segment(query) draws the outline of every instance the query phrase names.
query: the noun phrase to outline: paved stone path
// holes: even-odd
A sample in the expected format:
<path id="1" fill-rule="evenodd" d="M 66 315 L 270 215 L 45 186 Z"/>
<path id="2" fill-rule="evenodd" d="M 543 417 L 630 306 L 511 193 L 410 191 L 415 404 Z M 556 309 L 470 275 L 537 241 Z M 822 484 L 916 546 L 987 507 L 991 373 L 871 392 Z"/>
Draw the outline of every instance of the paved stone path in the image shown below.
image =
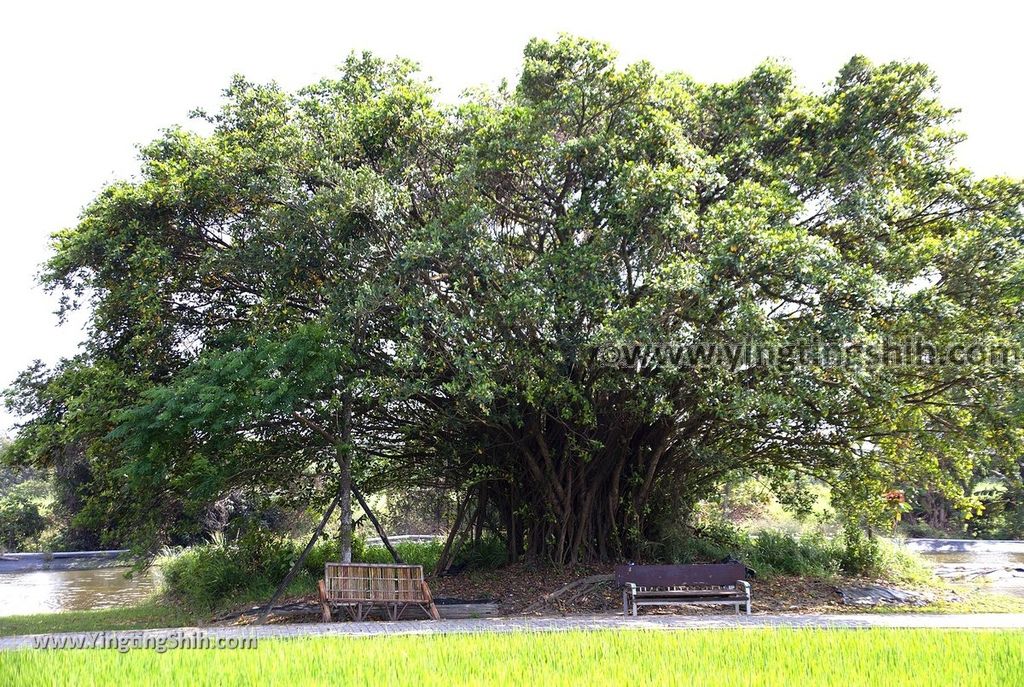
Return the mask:
<path id="1" fill-rule="evenodd" d="M 526 631 L 541 632 L 580 630 L 681 630 L 747 628 L 931 628 L 988 629 L 1024 629 L 1024 614 L 973 614 L 951 615 L 909 614 L 846 614 L 842 615 L 757 615 L 751 616 L 717 615 L 698 616 L 656 615 L 633 618 L 603 615 L 560 617 L 519 617 L 433 621 L 351 622 L 270 625 L 257 627 L 235 626 L 104 632 L 106 638 L 113 636 L 162 638 L 200 630 L 209 638 L 226 638 L 255 637 L 265 639 L 323 636 L 362 636 L 490 632 L 501 633 Z M 33 648 L 41 635 L 25 635 L 0 638 L 0 650 Z M 93 637 L 98 633 L 60 633 L 45 636 L 54 637 Z"/>

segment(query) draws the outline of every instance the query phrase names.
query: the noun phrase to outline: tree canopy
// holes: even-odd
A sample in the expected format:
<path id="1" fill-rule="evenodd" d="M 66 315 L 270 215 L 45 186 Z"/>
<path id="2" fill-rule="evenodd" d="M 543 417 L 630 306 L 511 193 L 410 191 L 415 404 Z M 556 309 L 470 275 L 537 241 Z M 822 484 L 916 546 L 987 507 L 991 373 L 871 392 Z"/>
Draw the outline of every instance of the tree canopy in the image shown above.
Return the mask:
<path id="1" fill-rule="evenodd" d="M 664 527 L 737 475 L 761 476 L 796 503 L 806 480 L 824 480 L 849 518 L 884 518 L 893 488 L 925 483 L 963 500 L 964 474 L 988 464 L 1020 479 L 1020 359 L 977 358 L 909 365 L 831 364 L 815 359 L 779 364 L 610 365 L 605 354 L 641 344 L 719 342 L 775 351 L 810 344 L 847 348 L 914 338 L 944 349 L 967 345 L 1016 350 L 1021 333 L 1022 181 L 977 178 L 955 163 L 954 113 L 940 104 L 934 75 L 924 65 L 851 59 L 820 93 L 800 89 L 786 66 L 768 61 L 735 83 L 705 84 L 643 63 L 621 66 L 607 45 L 566 36 L 529 42 L 517 83 L 468 93 L 455 105 L 442 104 L 413 63 L 353 54 L 330 78 L 294 92 L 234 78 L 218 113 L 195 113 L 200 127 L 169 129 L 142 150 L 142 175 L 107 187 L 85 210 L 77 226 L 57 233 L 42 282 L 62 295 L 62 308 L 89 307 L 89 338 L 80 355 L 50 371 L 34 366 L 7 392 L 10 405 L 27 416 L 9 454 L 45 466 L 73 446 L 84 446 L 94 477 L 88 497 L 93 514 L 148 542 L 168 537 L 183 515 L 238 485 L 322 499 L 352 479 L 368 488 L 441 485 L 460 497 L 460 514 L 504 536 L 511 554 L 568 562 L 654 554 Z"/>

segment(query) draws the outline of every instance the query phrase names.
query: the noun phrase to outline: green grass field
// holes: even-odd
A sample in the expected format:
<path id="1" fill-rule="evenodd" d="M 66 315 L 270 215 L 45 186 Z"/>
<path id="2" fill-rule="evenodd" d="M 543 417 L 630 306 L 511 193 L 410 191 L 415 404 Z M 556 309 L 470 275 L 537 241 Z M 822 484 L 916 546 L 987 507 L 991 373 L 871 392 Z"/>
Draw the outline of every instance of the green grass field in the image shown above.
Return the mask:
<path id="1" fill-rule="evenodd" d="M 134 606 L 119 608 L 10 616 L 0 617 L 0 636 L 64 632 L 83 632 L 107 630 L 125 630 L 189 626 L 199 624 L 204 617 L 171 604 L 151 601 Z"/>
<path id="2" fill-rule="evenodd" d="M 674 632 L 616 631 L 265 640 L 256 649 L 231 651 L 181 650 L 160 654 L 150 650 L 136 650 L 122 654 L 114 650 L 44 651 L 26 650 L 0 654 L 0 685 L 251 685 L 255 684 L 310 685 L 532 685 L 645 685 L 649 684 L 802 686 L 807 685 L 1024 685 L 1024 632 L 903 630 L 766 630 L 748 629 Z"/>

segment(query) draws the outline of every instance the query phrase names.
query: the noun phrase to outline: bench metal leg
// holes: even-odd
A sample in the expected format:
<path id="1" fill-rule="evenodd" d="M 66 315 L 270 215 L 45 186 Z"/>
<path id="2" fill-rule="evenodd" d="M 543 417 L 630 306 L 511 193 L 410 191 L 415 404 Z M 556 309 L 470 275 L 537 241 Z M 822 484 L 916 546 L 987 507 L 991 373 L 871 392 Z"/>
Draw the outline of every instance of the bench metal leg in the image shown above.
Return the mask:
<path id="1" fill-rule="evenodd" d="M 627 583 L 623 589 L 623 612 L 624 616 L 637 616 L 638 612 L 637 601 L 636 594 L 637 590 L 635 585 L 631 583 Z"/>

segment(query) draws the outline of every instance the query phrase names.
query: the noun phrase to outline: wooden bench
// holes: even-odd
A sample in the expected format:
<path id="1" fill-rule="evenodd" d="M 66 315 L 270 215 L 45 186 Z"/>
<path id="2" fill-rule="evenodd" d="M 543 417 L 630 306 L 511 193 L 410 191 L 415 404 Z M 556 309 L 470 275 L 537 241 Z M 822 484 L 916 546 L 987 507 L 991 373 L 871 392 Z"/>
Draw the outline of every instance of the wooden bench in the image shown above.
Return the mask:
<path id="1" fill-rule="evenodd" d="M 697 605 L 725 604 L 734 606 L 738 615 L 741 606 L 745 606 L 746 614 L 751 614 L 751 585 L 745 581 L 747 567 L 738 563 L 720 564 L 666 565 L 638 565 L 632 564 L 616 566 L 615 574 L 617 584 L 623 587 L 623 614 L 637 616 L 639 606 L 692 604 Z"/>
<path id="2" fill-rule="evenodd" d="M 324 622 L 331 621 L 331 605 L 344 607 L 352 618 L 357 621 L 365 619 L 373 608 L 383 608 L 390 619 L 397 620 L 408 606 L 418 606 L 432 619 L 439 621 L 440 617 L 424 577 L 422 565 L 335 563 L 326 563 L 324 580 L 319 582 L 320 602 Z"/>

